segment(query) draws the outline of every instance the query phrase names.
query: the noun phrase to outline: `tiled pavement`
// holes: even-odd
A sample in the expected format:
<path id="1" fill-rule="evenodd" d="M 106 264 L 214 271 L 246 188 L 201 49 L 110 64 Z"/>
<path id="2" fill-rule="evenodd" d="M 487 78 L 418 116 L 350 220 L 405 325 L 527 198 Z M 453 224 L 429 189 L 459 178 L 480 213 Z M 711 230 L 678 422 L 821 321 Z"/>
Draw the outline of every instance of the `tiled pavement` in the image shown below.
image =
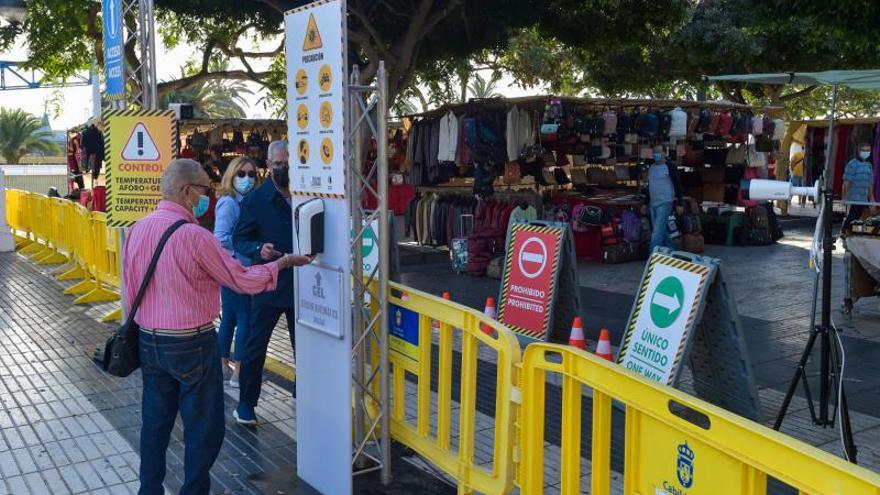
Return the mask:
<path id="1" fill-rule="evenodd" d="M 124 379 L 113 378 L 98 370 L 89 357 L 97 344 L 102 343 L 114 327 L 97 322 L 114 305 L 74 306 L 71 297 L 62 295 L 63 286 L 47 275 L 51 267 L 38 267 L 15 253 L 0 253 L 0 495 L 87 493 L 129 494 L 137 491 L 141 382 L 139 371 Z M 278 379 L 265 383 L 257 413 L 262 423 L 256 430 L 235 425 L 231 412 L 237 400 L 237 389 L 226 389 L 226 432 L 223 448 L 212 471 L 212 492 L 226 494 L 263 493 L 298 493 L 295 478 L 295 416 L 290 384 Z M 408 465 L 397 463 L 397 476 L 387 493 L 411 493 L 406 487 L 419 486 L 425 494 L 449 493 L 448 486 Z M 179 420 L 174 429 L 166 463 L 166 492 L 176 494 L 182 483 L 183 429 Z M 376 493 L 377 482 L 368 476 L 356 481 L 358 493 Z M 276 342 L 272 346 L 281 357 L 290 361 L 290 348 Z"/>

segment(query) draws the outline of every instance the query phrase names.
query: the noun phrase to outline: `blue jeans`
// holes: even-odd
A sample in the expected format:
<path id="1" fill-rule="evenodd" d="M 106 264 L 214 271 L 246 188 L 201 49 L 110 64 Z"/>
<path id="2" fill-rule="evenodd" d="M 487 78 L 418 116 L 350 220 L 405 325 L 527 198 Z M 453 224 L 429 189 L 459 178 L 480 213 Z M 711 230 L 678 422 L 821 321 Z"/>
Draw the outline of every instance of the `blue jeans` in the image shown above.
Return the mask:
<path id="1" fill-rule="evenodd" d="M 246 294 L 240 294 L 229 288 L 221 287 L 222 317 L 218 334 L 221 358 L 226 359 L 230 358 L 230 351 L 234 335 L 235 344 L 234 361 L 240 361 L 242 351 L 249 326 L 251 306 L 251 296 Z"/>
<path id="2" fill-rule="evenodd" d="M 210 470 L 220 451 L 225 433 L 224 403 L 221 366 L 215 332 L 211 331 L 192 337 L 181 338 L 148 334 L 142 330 L 139 341 L 143 383 L 142 408 L 143 421 L 140 437 L 140 495 L 164 494 L 163 482 L 166 471 L 166 452 L 179 410 L 183 423 L 185 451 L 184 458 L 184 482 L 179 494 L 184 495 L 207 495 L 210 491 Z"/>
<path id="3" fill-rule="evenodd" d="M 673 247 L 672 241 L 668 232 L 668 220 L 673 208 L 673 202 L 665 202 L 657 205 L 652 204 L 650 208 L 652 227 L 653 229 L 650 244 L 650 252 L 653 252 L 656 247 Z"/>
<path id="4" fill-rule="evenodd" d="M 251 315 L 251 328 L 245 341 L 239 372 L 240 394 L 240 402 L 251 408 L 256 408 L 261 391 L 263 369 L 265 364 L 268 347 L 272 334 L 282 314 L 286 317 L 292 349 L 295 345 L 294 332 L 295 319 L 293 307 L 270 307 L 253 305 Z"/>

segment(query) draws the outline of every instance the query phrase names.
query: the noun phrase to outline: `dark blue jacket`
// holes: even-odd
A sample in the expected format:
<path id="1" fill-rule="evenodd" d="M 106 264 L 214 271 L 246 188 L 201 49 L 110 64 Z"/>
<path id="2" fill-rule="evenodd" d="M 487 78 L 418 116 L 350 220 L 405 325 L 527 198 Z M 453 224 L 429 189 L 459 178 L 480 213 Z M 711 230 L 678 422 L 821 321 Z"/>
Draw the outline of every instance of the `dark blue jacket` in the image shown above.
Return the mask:
<path id="1" fill-rule="evenodd" d="M 233 244 L 236 252 L 251 260 L 253 264 L 267 263 L 259 257 L 262 244 L 271 243 L 277 251 L 287 254 L 293 251 L 292 215 L 291 208 L 287 201 L 277 190 L 271 180 L 267 180 L 257 189 L 245 197 L 241 203 L 241 212 L 233 234 Z M 289 268 L 280 272 L 276 290 L 254 295 L 252 301 L 253 306 L 274 307 L 294 307 L 293 270 Z"/>

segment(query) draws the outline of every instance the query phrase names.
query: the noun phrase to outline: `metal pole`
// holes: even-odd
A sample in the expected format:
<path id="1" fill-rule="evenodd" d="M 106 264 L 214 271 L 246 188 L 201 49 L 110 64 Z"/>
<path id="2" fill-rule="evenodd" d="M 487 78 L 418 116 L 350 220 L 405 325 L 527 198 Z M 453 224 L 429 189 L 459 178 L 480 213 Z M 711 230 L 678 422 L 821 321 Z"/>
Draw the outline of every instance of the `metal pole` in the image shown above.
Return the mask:
<path id="1" fill-rule="evenodd" d="M 141 33 L 140 47 L 141 61 L 141 73 L 142 107 L 145 109 L 158 109 L 156 82 L 155 51 L 155 34 L 153 0 L 139 0 L 139 7 L 138 11 L 139 23 L 139 29 Z"/>
<path id="2" fill-rule="evenodd" d="M 348 181 L 355 186 L 350 188 L 350 206 L 352 229 L 356 236 L 352 240 L 352 265 L 351 272 L 354 290 L 354 306 L 352 310 L 352 343 L 359 343 L 364 336 L 363 296 L 360 288 L 363 283 L 362 237 L 360 233 L 363 223 L 361 211 L 361 195 L 362 187 L 357 178 L 357 171 L 362 165 L 362 140 L 363 134 L 362 125 L 358 124 L 361 114 L 361 108 L 357 101 L 361 96 L 357 91 L 349 91 L 350 127 L 350 160 L 348 174 Z M 364 390 L 359 386 L 355 386 L 354 434 L 356 446 L 365 440 L 365 431 Z M 355 345 L 352 355 L 354 362 L 354 371 L 357 382 L 364 383 L 365 373 L 366 345 Z M 352 69 L 350 80 L 352 86 L 359 84 L 359 69 L 356 64 Z M 365 460 L 362 456 L 355 460 L 355 468 L 362 468 Z"/>
<path id="3" fill-rule="evenodd" d="M 391 235 L 388 218 L 388 186 L 389 178 L 387 158 L 387 75 L 385 70 L 384 61 L 380 61 L 377 76 L 378 101 L 376 106 L 377 134 L 377 152 L 379 211 L 379 258 L 378 287 L 380 314 L 378 342 L 380 357 L 380 394 L 382 402 L 380 447 L 382 460 L 381 481 L 385 486 L 391 482 L 390 458 L 390 424 L 388 412 L 389 384 L 388 353 L 388 335 L 389 331 L 388 304 L 390 261 L 390 241 Z"/>
<path id="4" fill-rule="evenodd" d="M 822 212 L 824 224 L 823 244 L 822 279 L 822 299 L 820 325 L 821 340 L 820 401 L 820 421 L 823 426 L 828 424 L 829 419 L 828 413 L 831 379 L 829 371 L 830 349 L 831 305 L 832 275 L 832 255 L 834 247 L 834 240 L 832 236 L 832 225 L 834 166 L 834 156 L 836 142 L 834 134 L 835 129 L 834 125 L 838 92 L 838 85 L 833 85 L 831 111 L 829 122 L 829 141 L 824 174 L 824 203 Z"/>
<path id="5" fill-rule="evenodd" d="M 92 59 L 90 70 L 90 75 L 92 91 L 92 117 L 100 120 L 102 107 L 102 103 L 100 85 L 100 72 L 98 69 L 96 60 Z"/>

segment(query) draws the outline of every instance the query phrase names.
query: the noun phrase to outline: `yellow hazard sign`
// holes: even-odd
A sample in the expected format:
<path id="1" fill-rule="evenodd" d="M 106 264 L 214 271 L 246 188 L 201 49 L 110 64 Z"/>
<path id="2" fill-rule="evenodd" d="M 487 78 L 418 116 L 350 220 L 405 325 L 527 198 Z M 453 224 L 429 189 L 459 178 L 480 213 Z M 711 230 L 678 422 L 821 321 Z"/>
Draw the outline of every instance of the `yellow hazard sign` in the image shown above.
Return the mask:
<path id="1" fill-rule="evenodd" d="M 314 15 L 315 14 L 310 14 L 305 37 L 303 44 L 303 51 L 308 51 L 320 49 L 323 45 Z"/>
<path id="2" fill-rule="evenodd" d="M 295 84 L 296 90 L 299 95 L 304 95 L 307 89 L 308 83 L 308 77 L 306 72 L 303 68 L 296 71 L 295 80 Z"/>
<path id="3" fill-rule="evenodd" d="M 325 64 L 320 68 L 319 73 L 319 86 L 321 91 L 325 92 L 329 91 L 332 83 L 332 72 L 330 66 Z"/>
<path id="4" fill-rule="evenodd" d="M 330 138 L 324 138 L 321 143 L 320 153 L 322 161 L 325 165 L 329 165 L 333 159 L 333 144 Z"/>
<path id="5" fill-rule="evenodd" d="M 161 198 L 160 189 L 161 177 L 169 162 L 176 157 L 177 129 L 173 112 L 165 110 L 144 110 L 140 111 L 112 110 L 104 113 L 106 155 L 108 163 L 105 175 L 108 223 L 109 227 L 128 227 L 154 210 Z"/>
<path id="6" fill-rule="evenodd" d="M 300 104 L 297 109 L 296 117 L 298 126 L 301 130 L 305 130 L 307 128 L 309 120 L 309 114 L 308 107 L 304 104 Z"/>
<path id="7" fill-rule="evenodd" d="M 329 101 L 325 101 L 321 103 L 319 111 L 319 118 L 321 125 L 325 128 L 329 128 L 332 123 L 333 117 L 333 111 L 332 106 Z"/>
<path id="8" fill-rule="evenodd" d="M 308 162 L 309 156 L 309 144 L 305 139 L 301 139 L 298 144 L 297 150 L 297 154 L 300 164 L 304 165 Z"/>

